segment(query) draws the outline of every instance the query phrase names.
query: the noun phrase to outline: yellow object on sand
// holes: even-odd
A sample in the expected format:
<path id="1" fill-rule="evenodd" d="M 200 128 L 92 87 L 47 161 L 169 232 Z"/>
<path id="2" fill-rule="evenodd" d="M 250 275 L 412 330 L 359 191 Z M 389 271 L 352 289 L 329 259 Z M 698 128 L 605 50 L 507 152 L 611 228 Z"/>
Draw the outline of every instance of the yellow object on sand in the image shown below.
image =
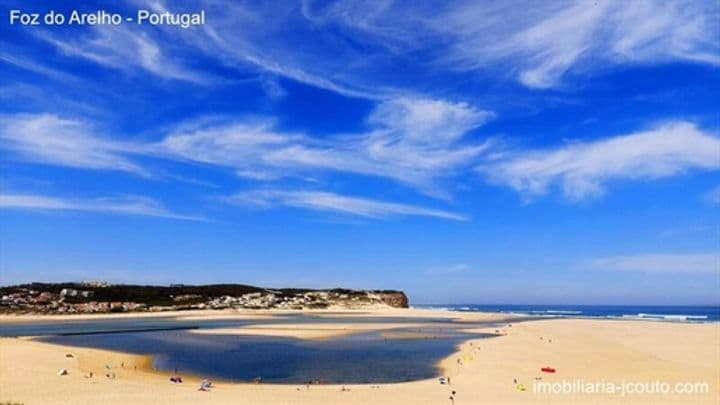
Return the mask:
<path id="1" fill-rule="evenodd" d="M 517 389 L 520 391 L 526 391 L 526 389 L 524 385 L 522 384 L 517 384 Z"/>

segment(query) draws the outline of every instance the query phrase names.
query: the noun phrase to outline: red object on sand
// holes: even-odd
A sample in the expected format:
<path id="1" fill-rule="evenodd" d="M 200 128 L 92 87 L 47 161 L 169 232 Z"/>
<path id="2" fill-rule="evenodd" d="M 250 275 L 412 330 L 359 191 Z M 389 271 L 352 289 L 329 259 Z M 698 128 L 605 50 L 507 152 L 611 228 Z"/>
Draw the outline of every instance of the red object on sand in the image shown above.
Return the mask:
<path id="1" fill-rule="evenodd" d="M 542 367 L 541 370 L 543 372 L 551 373 L 555 373 L 556 371 L 556 369 L 551 367 Z"/>

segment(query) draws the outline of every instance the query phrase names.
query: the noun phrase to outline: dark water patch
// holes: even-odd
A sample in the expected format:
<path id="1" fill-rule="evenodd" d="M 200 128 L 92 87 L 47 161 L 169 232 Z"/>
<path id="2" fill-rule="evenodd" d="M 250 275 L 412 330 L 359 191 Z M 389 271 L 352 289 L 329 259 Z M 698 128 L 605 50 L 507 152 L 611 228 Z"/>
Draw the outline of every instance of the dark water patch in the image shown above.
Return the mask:
<path id="1" fill-rule="evenodd" d="M 159 330 L 173 328 L 189 329 L 198 327 L 198 322 L 182 320 L 170 317 L 157 317 L 147 318 L 137 317 L 130 319 L 115 318 L 107 319 L 74 319 L 27 321 L 5 321 L 0 324 L 0 336 L 37 336 L 71 334 L 93 334 L 111 331 L 130 331 Z M 243 324 L 243 321 L 235 321 L 234 324 Z"/>
<path id="2" fill-rule="evenodd" d="M 0 336 L 16 337 L 21 336 L 41 336 L 67 334 L 100 333 L 106 331 L 132 331 L 172 329 L 217 328 L 229 328 L 260 324 L 305 323 L 331 324 L 336 322 L 357 323 L 434 323 L 447 324 L 453 321 L 449 318 L 424 318 L 420 320 L 411 318 L 395 317 L 379 317 L 373 316 L 353 317 L 321 316 L 309 314 L 279 314 L 269 318 L 200 319 L 181 319 L 169 316 L 92 319 L 46 319 L 34 321 L 6 321 L 0 322 Z"/>
<path id="3" fill-rule="evenodd" d="M 200 334 L 183 331 L 88 335 L 57 336 L 37 338 L 45 342 L 142 354 L 153 355 L 153 366 L 162 371 L 185 373 L 210 378 L 235 381 L 249 381 L 257 377 L 268 383 L 305 383 L 311 380 L 318 380 L 325 383 L 385 383 L 409 381 L 435 377 L 440 373 L 436 366 L 439 361 L 455 352 L 458 344 L 467 339 L 487 335 L 463 333 L 453 328 L 400 328 L 392 331 L 414 332 L 419 330 L 433 337 L 409 339 L 388 339 L 378 332 L 363 333 L 319 341 L 313 341 L 279 337 Z"/>

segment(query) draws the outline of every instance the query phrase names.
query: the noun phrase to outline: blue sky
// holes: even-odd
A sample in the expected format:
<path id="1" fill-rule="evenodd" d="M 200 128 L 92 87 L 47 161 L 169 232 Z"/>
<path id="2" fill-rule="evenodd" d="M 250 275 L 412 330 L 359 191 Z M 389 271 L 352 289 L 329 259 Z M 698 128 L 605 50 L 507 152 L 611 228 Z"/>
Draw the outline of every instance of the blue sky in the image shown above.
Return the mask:
<path id="1" fill-rule="evenodd" d="M 207 25 L 188 28 L 150 25 L 33 27 L 12 25 L 3 17 L 0 49 L 0 283 L 97 279 L 130 283 L 196 283 L 233 282 L 273 286 L 392 288 L 406 290 L 414 303 L 720 304 L 720 7 L 717 2 L 544 2 L 428 2 L 418 5 L 388 1 L 291 2 L 139 1 L 82 4 L 81 11 L 105 10 L 130 15 L 143 8 L 160 12 L 207 11 Z M 3 16 L 15 8 L 32 12 L 71 11 L 70 3 L 9 1 L 0 6 Z"/>

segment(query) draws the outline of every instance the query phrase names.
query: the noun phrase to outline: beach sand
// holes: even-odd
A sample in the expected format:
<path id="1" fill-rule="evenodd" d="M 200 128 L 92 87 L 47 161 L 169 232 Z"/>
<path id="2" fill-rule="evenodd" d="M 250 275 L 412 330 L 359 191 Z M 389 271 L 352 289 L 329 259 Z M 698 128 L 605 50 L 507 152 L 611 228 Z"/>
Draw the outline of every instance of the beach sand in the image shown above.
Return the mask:
<path id="1" fill-rule="evenodd" d="M 29 404 L 128 404 L 161 404 L 235 403 L 252 404 L 451 404 L 450 397 L 455 390 L 455 404 L 512 403 L 700 403 L 716 404 L 720 402 L 720 324 L 695 324 L 637 321 L 570 319 L 554 319 L 517 323 L 500 328 L 474 329 L 475 332 L 500 333 L 496 338 L 470 340 L 459 346 L 457 352 L 440 362 L 444 374 L 450 377 L 451 385 L 441 384 L 435 379 L 395 384 L 363 385 L 346 385 L 346 392 L 338 385 L 290 385 L 216 383 L 210 392 L 198 392 L 199 379 L 184 376 L 184 384 L 170 384 L 169 374 L 152 371 L 150 357 L 100 350 L 61 346 L 38 342 L 25 338 L 0 338 L 0 402 L 13 401 Z M 657 381 L 668 383 L 673 388 L 678 381 L 707 383 L 709 392 L 698 394 L 620 394 L 598 393 L 551 394 L 532 392 L 537 376 L 542 382 L 627 383 L 651 384 Z M 374 328 L 392 336 L 393 321 L 359 326 L 351 321 L 360 314 L 369 315 L 368 311 L 331 312 L 333 317 L 346 318 L 320 328 L 317 324 L 287 325 L 259 328 L 258 333 L 271 331 L 274 335 L 306 338 L 327 338 L 328 334 Z M 499 319 L 498 314 L 452 313 L 441 311 L 396 310 L 371 311 L 373 316 L 411 316 L 416 318 L 457 316 L 459 321 Z M 256 315 L 210 312 L 207 316 L 272 316 L 271 311 Z M 105 378 L 106 365 L 111 366 L 115 379 Z M 550 374 L 539 371 L 544 366 L 554 367 L 558 372 Z M 56 375 L 60 368 L 68 369 L 68 376 Z M 513 379 L 525 386 L 526 391 L 519 391 Z M 94 378 L 85 378 L 93 370 Z M 205 315 L 184 313 L 180 316 Z M 423 338 L 419 335 L 405 338 Z"/>
<path id="2" fill-rule="evenodd" d="M 307 339 L 314 340 L 325 339 L 370 331 L 381 331 L 390 330 L 396 328 L 421 328 L 424 324 L 402 323 L 343 323 L 321 324 L 303 323 L 302 325 L 292 324 L 252 325 L 234 328 L 224 328 L 202 329 L 190 330 L 189 333 L 204 334 L 231 335 L 250 335 L 273 336 L 285 337 L 290 336 L 301 339 Z"/>

